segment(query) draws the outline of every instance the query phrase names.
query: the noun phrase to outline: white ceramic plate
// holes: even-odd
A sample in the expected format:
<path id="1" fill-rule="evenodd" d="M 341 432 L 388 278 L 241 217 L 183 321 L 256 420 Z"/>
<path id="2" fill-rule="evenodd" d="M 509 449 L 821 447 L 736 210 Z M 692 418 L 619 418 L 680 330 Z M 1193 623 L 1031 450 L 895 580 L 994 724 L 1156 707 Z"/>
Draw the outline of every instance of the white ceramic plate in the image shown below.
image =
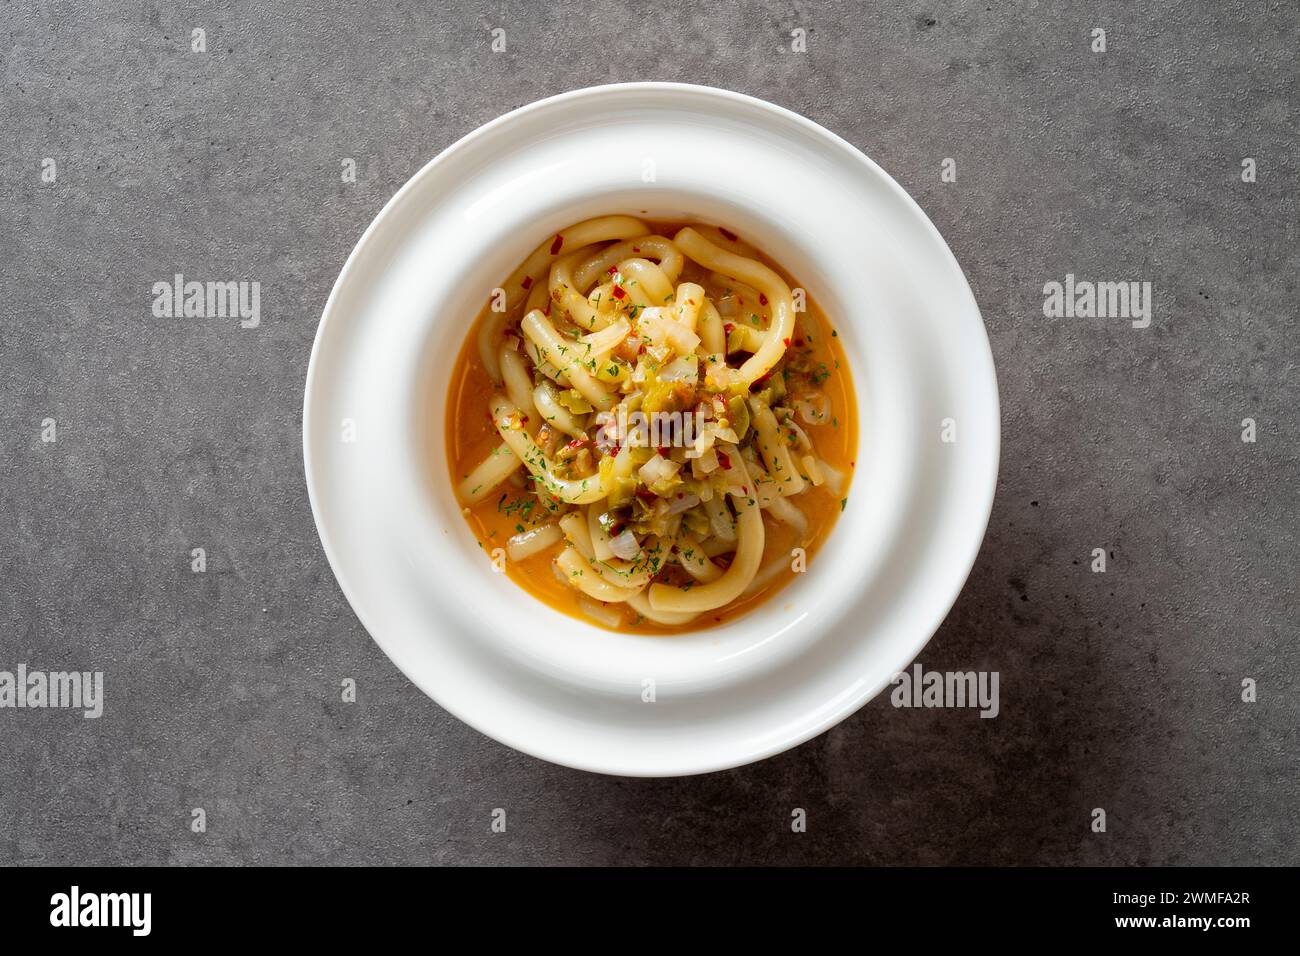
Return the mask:
<path id="1" fill-rule="evenodd" d="M 507 745 L 559 764 L 607 773 L 647 776 L 690 774 L 739 765 L 777 753 L 824 731 L 871 699 L 916 656 L 950 609 L 975 559 L 991 510 L 998 462 L 999 418 L 994 365 L 977 305 L 952 254 L 925 215 L 892 179 L 849 144 L 803 117 L 748 96 L 697 86 L 648 83 L 597 87 L 553 97 L 511 112 L 468 135 L 423 167 L 382 210 L 351 254 L 326 304 L 308 370 L 304 414 L 305 475 L 322 543 L 346 597 L 376 642 L 415 684 L 457 717 Z M 494 571 L 459 513 L 447 472 L 443 418 L 448 374 L 470 323 L 493 288 L 541 239 L 574 222 L 607 212 L 700 219 L 726 225 L 774 257 L 806 287 L 836 325 L 852 365 L 860 411 L 859 457 L 847 507 L 808 571 L 758 610 L 725 626 L 677 637 L 618 636 L 558 614 Z M 942 421 L 954 419 L 957 441 L 941 441 Z"/>

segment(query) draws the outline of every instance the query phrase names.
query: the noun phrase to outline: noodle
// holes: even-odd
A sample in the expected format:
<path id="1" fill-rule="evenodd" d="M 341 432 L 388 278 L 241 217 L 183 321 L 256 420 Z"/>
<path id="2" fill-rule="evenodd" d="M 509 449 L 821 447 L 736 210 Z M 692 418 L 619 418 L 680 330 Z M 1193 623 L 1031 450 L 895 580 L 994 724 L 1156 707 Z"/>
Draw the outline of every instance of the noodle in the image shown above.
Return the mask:
<path id="1" fill-rule="evenodd" d="M 790 547 L 815 548 L 842 509 L 854 447 L 852 390 L 846 378 L 826 385 L 842 354 L 822 320 L 806 313 L 797 322 L 790 284 L 745 243 L 721 227 L 657 227 L 618 214 L 580 222 L 540 243 L 507 279 L 497 302 L 482 316 L 459 361 L 478 385 L 457 387 L 448 436 L 474 434 L 472 453 L 457 437 L 452 468 L 464 467 L 455 488 L 472 524 L 491 531 L 480 539 L 489 551 L 504 540 L 511 577 L 550 600 L 567 593 L 566 611 L 611 630 L 685 629 L 706 613 L 710 624 L 776 590 L 788 576 Z"/>
<path id="2" fill-rule="evenodd" d="M 491 313 L 490 319 L 482 324 L 478 338 L 480 356 L 485 369 L 494 383 L 501 384 L 501 375 L 497 360 L 497 347 L 501 332 L 514 308 L 529 293 L 530 303 L 538 281 L 549 271 L 550 263 L 567 244 L 569 250 L 594 243 L 612 239 L 623 239 L 645 234 L 648 230 L 639 220 L 625 216 L 610 216 L 588 220 L 568 228 L 540 244 L 507 280 L 503 287 L 505 311 Z"/>
<path id="3" fill-rule="evenodd" d="M 745 381 L 753 382 L 771 370 L 781 358 L 789 344 L 794 325 L 794 308 L 789 287 L 775 272 L 755 260 L 743 257 L 714 245 L 688 226 L 681 230 L 673 240 L 684 253 L 704 266 L 751 285 L 770 300 L 773 320 L 763 345 L 739 370 Z"/>
<path id="4" fill-rule="evenodd" d="M 513 535 L 507 543 L 507 555 L 511 561 L 522 561 L 546 549 L 562 540 L 563 534 L 558 524 L 551 523 Z"/>
<path id="5" fill-rule="evenodd" d="M 512 452 L 509 445 L 503 443 L 495 448 L 461 483 L 458 489 L 458 497 L 467 504 L 474 504 L 487 498 L 495 488 L 517 471 L 522 463 Z"/>
<path id="6" fill-rule="evenodd" d="M 541 311 L 535 310 L 526 315 L 521 324 L 522 330 L 537 347 L 543 358 L 564 374 L 577 390 L 594 405 L 601 410 L 607 410 L 613 406 L 614 398 L 606 388 L 593 377 L 595 366 L 594 360 L 588 370 L 583 364 L 591 350 L 575 340 L 564 340 Z"/>
<path id="7" fill-rule="evenodd" d="M 610 584 L 600 577 L 588 561 L 574 547 L 568 546 L 555 561 L 561 572 L 567 575 L 571 584 L 591 597 L 607 603 L 625 602 L 637 591 Z"/>
<path id="8" fill-rule="evenodd" d="M 727 571 L 710 583 L 691 588 L 655 583 L 649 589 L 650 606 L 656 611 L 679 612 L 700 612 L 715 609 L 739 597 L 755 575 L 762 557 L 765 533 L 760 510 L 755 503 L 742 505 L 738 523 L 738 544 L 734 559 Z"/>
<path id="9" fill-rule="evenodd" d="M 511 451 L 543 485 L 550 494 L 570 504 L 582 504 L 599 500 L 606 496 L 603 484 L 598 476 L 574 480 L 563 479 L 556 475 L 557 469 L 545 456 L 535 442 L 519 422 L 521 417 L 519 410 L 503 396 L 497 394 L 492 401 L 492 415 L 498 431 Z"/>
<path id="10" fill-rule="evenodd" d="M 531 402 L 536 407 L 544 421 L 555 426 L 567 434 L 577 438 L 583 438 L 586 434 L 584 427 L 577 417 L 559 402 L 555 388 L 550 382 L 544 380 L 538 384 L 531 394 Z"/>

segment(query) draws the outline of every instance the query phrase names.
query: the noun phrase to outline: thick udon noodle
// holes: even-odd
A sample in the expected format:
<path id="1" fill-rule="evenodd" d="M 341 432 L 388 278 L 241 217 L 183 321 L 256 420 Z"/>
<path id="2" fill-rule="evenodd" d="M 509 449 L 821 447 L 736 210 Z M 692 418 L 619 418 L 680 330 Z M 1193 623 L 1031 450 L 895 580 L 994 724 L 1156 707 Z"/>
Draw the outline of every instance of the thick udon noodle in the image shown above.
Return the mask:
<path id="1" fill-rule="evenodd" d="M 689 224 L 668 237 L 633 216 L 606 216 L 575 224 L 539 245 L 496 292 L 461 363 L 477 361 L 489 387 L 474 389 L 453 385 L 450 416 L 489 415 L 497 440 L 471 467 L 453 447 L 452 467 L 466 515 L 494 508 L 517 519 L 503 552 L 516 565 L 548 556 L 554 574 L 576 593 L 578 610 L 607 628 L 634 629 L 644 621 L 666 630 L 698 628 L 770 587 L 841 511 L 850 475 L 855 411 L 835 334 L 807 316 L 785 279 L 731 232 Z M 827 460 L 809 435 L 841 428 L 836 463 Z M 784 532 L 785 547 L 763 564 L 770 528 Z M 809 507 L 820 517 L 810 529 Z"/>

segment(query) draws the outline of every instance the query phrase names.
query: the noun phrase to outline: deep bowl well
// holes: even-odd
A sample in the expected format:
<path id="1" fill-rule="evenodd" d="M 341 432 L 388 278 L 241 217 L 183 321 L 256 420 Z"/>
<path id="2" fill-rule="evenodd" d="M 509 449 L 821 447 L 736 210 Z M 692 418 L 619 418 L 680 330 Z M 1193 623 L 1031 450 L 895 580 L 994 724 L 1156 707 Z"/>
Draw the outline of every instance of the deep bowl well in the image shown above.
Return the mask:
<path id="1" fill-rule="evenodd" d="M 307 480 L 321 540 L 346 596 L 377 643 L 420 688 L 466 722 L 509 745 L 555 762 L 614 774 L 666 775 L 718 770 L 778 752 L 824 730 L 868 701 L 916 656 L 947 613 L 972 566 L 988 519 L 997 471 L 999 424 L 994 368 L 979 312 L 960 269 L 932 224 L 899 186 L 853 147 L 800 116 L 739 94 L 676 84 L 628 84 L 577 91 L 524 107 L 473 132 L 424 167 L 383 209 L 349 258 L 326 305 L 308 373 L 303 425 Z M 459 513 L 446 462 L 444 424 L 448 377 L 470 326 L 491 291 L 541 239 L 581 219 L 611 213 L 717 222 L 739 233 L 780 263 L 807 289 L 836 327 L 851 365 L 859 409 L 858 458 L 846 509 L 805 573 L 751 613 L 715 628 L 670 637 L 614 634 L 553 611 L 494 570 Z"/>

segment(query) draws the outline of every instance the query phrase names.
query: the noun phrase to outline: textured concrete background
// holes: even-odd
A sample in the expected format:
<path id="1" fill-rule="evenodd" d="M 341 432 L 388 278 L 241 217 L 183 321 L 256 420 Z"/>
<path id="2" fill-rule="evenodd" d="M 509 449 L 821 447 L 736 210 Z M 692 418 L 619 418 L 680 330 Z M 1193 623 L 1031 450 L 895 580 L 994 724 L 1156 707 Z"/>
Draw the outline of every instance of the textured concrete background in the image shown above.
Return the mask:
<path id="1" fill-rule="evenodd" d="M 98 722 L 63 711 L 0 710 L 0 861 L 26 863 L 1300 863 L 1298 783 L 1297 336 L 1297 4 L 1288 2 L 804 4 L 390 4 L 104 2 L 96 4 L 0 4 L 0 668 L 104 670 L 107 706 Z M 520 104 L 570 88 L 635 78 L 692 81 L 738 89 L 800 111 L 867 151 L 916 197 L 954 248 L 982 306 L 999 370 L 1004 419 L 1001 480 L 987 541 L 963 596 L 921 659 L 926 668 L 999 670 L 1003 712 L 896 710 L 881 698 L 829 733 L 761 765 L 694 779 L 615 780 L 557 768 L 508 750 L 452 719 L 405 680 L 364 633 L 338 590 L 318 543 L 301 474 L 300 409 L 307 358 L 324 300 L 347 254 L 383 202 L 431 156 L 480 124 Z M 226 319 L 155 320 L 150 286 L 175 274 L 262 282 L 262 327 L 249 331 Z M 1044 319 L 1041 287 L 1065 276 L 1154 283 L 1155 320 L 1141 332 L 1122 320 Z M 509 833 L 489 834 L 491 808 L 508 808 Z M 1088 571 L 1094 547 L 1112 553 L 1107 574 Z M 808 809 L 808 833 L 790 833 L 790 808 Z M 808 30 L 808 53 L 788 52 L 790 30 Z M 189 550 L 204 546 L 208 573 L 190 573 Z M 342 678 L 358 681 L 359 703 L 339 702 Z M 190 808 L 206 808 L 208 832 L 190 832 Z M 508 52 L 490 53 L 491 28 L 506 29 Z M 1258 182 L 1241 182 L 1241 158 L 1257 158 Z M 1107 833 L 1089 832 L 1092 808 L 1108 811 Z M 356 158 L 357 183 L 339 182 L 342 158 Z M 207 30 L 207 53 L 189 52 L 192 28 Z M 1258 443 L 1239 440 L 1244 417 L 1258 420 Z M 1240 701 L 1244 677 L 1258 680 L 1258 703 Z M 43 419 L 57 419 L 58 442 L 39 441 Z M 1091 28 L 1106 29 L 1107 52 L 1090 51 Z M 57 182 L 41 183 L 43 158 L 57 159 Z M 939 180 L 946 157 L 956 159 L 957 183 Z"/>

